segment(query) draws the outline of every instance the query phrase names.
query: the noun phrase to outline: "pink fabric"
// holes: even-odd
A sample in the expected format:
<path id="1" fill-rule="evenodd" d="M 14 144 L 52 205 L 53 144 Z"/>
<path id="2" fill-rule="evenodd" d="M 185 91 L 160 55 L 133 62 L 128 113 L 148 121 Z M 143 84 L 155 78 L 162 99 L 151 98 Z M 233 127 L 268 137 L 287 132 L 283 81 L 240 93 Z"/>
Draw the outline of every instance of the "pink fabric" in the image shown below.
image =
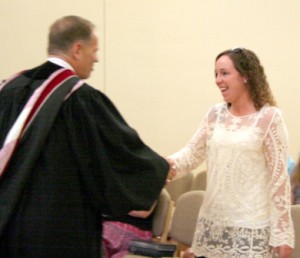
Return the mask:
<path id="1" fill-rule="evenodd" d="M 132 225 L 120 222 L 110 221 L 105 221 L 103 224 L 103 240 L 102 245 L 104 253 L 102 258 L 121 258 L 128 254 L 128 251 L 130 240 L 135 239 L 147 240 L 152 239 L 152 231 L 145 231 L 138 228 Z"/>

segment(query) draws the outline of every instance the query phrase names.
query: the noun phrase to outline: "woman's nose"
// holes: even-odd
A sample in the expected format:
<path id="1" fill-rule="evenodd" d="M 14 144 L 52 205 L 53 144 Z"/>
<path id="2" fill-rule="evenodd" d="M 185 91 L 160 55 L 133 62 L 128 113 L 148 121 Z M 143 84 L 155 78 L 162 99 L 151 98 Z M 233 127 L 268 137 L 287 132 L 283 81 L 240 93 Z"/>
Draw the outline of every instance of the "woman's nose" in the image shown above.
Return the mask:
<path id="1" fill-rule="evenodd" d="M 216 75 L 215 80 L 216 85 L 217 84 L 221 82 L 221 79 L 220 75 Z"/>

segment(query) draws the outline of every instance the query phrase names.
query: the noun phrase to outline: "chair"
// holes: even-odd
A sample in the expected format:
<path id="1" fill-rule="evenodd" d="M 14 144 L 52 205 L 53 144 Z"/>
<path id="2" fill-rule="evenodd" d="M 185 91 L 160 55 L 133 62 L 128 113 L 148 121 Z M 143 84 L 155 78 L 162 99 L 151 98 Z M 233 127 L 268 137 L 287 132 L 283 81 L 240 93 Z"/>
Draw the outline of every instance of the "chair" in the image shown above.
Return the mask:
<path id="1" fill-rule="evenodd" d="M 180 251 L 180 245 L 182 244 L 186 246 L 191 246 L 197 221 L 199 210 L 203 201 L 205 192 L 203 191 L 190 191 L 181 195 L 177 200 L 172 219 L 169 236 L 172 240 L 167 242 L 168 244 L 172 243 L 177 244 L 178 251 Z M 144 256 L 129 254 L 124 257 L 127 258 L 146 258 Z M 177 256 L 181 252 L 175 252 Z"/>
<path id="2" fill-rule="evenodd" d="M 192 185 L 191 190 L 201 190 L 205 191 L 206 190 L 206 186 L 207 174 L 206 170 L 201 171 L 197 172 L 194 178 Z"/>
<path id="3" fill-rule="evenodd" d="M 171 182 L 165 186 L 165 188 L 168 192 L 170 194 L 171 198 L 175 203 L 176 201 L 180 195 L 191 190 L 192 183 L 194 179 L 194 175 L 192 173 L 188 173 L 182 177 Z"/>
<path id="4" fill-rule="evenodd" d="M 181 250 L 186 247 L 188 247 L 192 245 L 193 238 L 199 212 L 201 206 L 205 195 L 205 191 L 199 190 L 194 191 L 190 191 L 180 196 L 177 201 L 172 220 L 169 236 L 171 239 L 178 243 L 177 255 L 179 255 Z"/>
<path id="5" fill-rule="evenodd" d="M 172 215 L 174 207 L 174 202 L 172 201 L 170 196 L 166 189 L 162 189 L 162 190 L 159 196 L 156 208 L 154 212 L 154 215 L 152 225 L 152 232 L 155 239 L 159 241 L 165 241 L 167 238 L 169 231 Z"/>

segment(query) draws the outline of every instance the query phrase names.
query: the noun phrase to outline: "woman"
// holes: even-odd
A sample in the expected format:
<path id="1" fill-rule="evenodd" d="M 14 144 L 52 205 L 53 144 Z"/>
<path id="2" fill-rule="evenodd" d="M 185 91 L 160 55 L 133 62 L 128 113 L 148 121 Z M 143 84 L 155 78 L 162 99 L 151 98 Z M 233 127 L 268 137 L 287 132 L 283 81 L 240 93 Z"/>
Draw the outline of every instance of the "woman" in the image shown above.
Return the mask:
<path id="1" fill-rule="evenodd" d="M 215 81 L 226 103 L 217 104 L 209 110 L 197 131 L 188 144 L 181 150 L 168 157 L 169 162 L 177 172 L 177 176 L 198 167 L 205 159 L 207 164 L 207 186 L 205 199 L 201 208 L 195 232 L 192 250 L 197 257 L 218 258 L 229 258 L 272 257 L 273 250 L 282 258 L 287 258 L 291 255 L 294 244 L 294 232 L 290 212 L 290 185 L 287 170 L 287 157 L 288 140 L 287 131 L 280 110 L 277 108 L 263 69 L 257 56 L 250 50 L 238 48 L 221 52 L 216 58 L 215 65 Z"/>

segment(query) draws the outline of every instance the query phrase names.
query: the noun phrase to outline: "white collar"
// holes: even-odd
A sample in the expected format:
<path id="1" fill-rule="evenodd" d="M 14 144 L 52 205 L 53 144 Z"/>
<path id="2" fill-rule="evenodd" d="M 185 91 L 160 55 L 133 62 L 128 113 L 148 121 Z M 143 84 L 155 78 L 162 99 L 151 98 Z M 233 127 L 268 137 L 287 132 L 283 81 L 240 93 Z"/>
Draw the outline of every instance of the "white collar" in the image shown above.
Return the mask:
<path id="1" fill-rule="evenodd" d="M 74 71 L 74 68 L 68 63 L 64 60 L 60 58 L 56 57 L 49 57 L 47 60 L 62 67 L 69 69 L 73 71 Z"/>

